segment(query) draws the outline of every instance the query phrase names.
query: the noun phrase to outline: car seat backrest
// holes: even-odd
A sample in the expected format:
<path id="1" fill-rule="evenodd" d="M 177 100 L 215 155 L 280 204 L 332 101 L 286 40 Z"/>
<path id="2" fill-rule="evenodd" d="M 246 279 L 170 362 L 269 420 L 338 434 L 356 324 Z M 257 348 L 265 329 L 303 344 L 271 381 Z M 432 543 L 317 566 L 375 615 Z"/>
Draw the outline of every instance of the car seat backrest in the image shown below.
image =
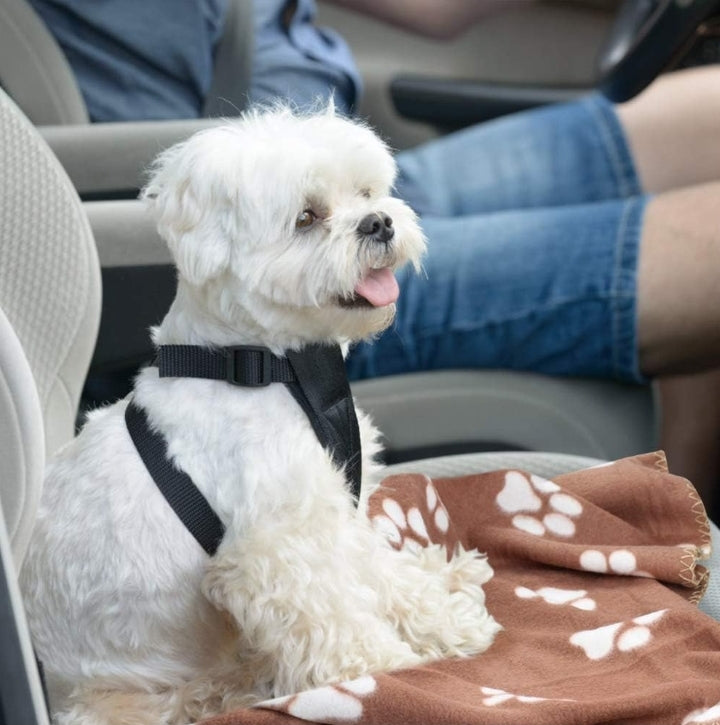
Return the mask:
<path id="1" fill-rule="evenodd" d="M 42 487 L 44 460 L 44 434 L 40 404 L 31 370 L 21 345 L 4 313 L 0 308 L 0 501 L 11 546 L 15 566 L 19 569 L 30 535 Z"/>
<path id="2" fill-rule="evenodd" d="M 247 92 L 249 88 L 252 68 L 252 58 L 254 50 L 253 6 L 254 0 L 229 0 L 223 31 L 216 52 L 212 84 L 208 92 L 203 110 L 203 117 L 237 116 L 247 105 Z"/>
<path id="3" fill-rule="evenodd" d="M 30 120 L 37 125 L 74 124 L 84 124 L 89 122 L 87 110 L 72 70 L 63 52 L 40 18 L 26 0 L 0 0 L 0 85 L 14 100 Z"/>
<path id="4" fill-rule="evenodd" d="M 0 652 L 0 723 L 17 725 L 50 725 L 42 685 L 34 655 L 17 579 L 17 567 L 14 563 L 6 531 L 2 521 L 2 506 L 0 506 L 0 621 L 2 625 L 2 645 Z"/>
<path id="5" fill-rule="evenodd" d="M 49 455 L 72 437 L 80 395 L 96 340 L 100 314 L 100 270 L 93 236 L 81 203 L 65 172 L 38 133 L 4 92 L 0 90 L 0 306 L 17 335 L 34 376 L 44 422 L 46 451 Z"/>
<path id="6" fill-rule="evenodd" d="M 17 577 L 30 537 L 42 488 L 44 457 L 43 427 L 39 401 L 32 373 L 21 345 L 5 314 L 0 310 L 0 627 L 2 642 L 0 649 L 0 722 L 28 725 L 49 725 L 41 683 L 34 656 L 17 581 Z"/>

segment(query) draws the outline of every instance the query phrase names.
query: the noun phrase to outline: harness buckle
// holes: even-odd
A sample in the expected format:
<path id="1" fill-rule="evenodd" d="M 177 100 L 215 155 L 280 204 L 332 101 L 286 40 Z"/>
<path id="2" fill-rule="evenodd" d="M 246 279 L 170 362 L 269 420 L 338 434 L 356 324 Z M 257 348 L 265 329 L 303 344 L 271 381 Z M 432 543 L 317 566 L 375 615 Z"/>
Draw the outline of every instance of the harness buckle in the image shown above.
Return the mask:
<path id="1" fill-rule="evenodd" d="M 233 346 L 224 348 L 228 354 L 226 369 L 226 381 L 233 385 L 247 387 L 265 387 L 270 385 L 272 381 L 271 362 L 272 353 L 268 348 L 261 346 Z M 260 374 L 259 379 L 251 379 L 247 372 L 249 365 L 249 356 L 244 353 L 260 356 L 260 364 L 253 369 Z"/>

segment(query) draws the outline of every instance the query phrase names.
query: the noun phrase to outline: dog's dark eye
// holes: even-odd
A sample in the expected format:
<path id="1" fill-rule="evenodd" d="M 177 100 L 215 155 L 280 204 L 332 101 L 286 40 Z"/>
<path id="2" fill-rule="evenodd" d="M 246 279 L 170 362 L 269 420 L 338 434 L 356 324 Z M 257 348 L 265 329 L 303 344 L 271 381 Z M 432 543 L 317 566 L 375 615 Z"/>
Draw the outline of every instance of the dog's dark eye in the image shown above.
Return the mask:
<path id="1" fill-rule="evenodd" d="M 305 228 L 309 227 L 316 221 L 317 217 L 315 213 L 311 209 L 307 209 L 297 216 L 296 221 L 296 228 Z"/>
<path id="2" fill-rule="evenodd" d="M 360 193 L 364 198 L 368 199 L 371 197 L 371 193 L 370 189 L 366 188 L 362 188 L 364 189 L 361 189 Z"/>

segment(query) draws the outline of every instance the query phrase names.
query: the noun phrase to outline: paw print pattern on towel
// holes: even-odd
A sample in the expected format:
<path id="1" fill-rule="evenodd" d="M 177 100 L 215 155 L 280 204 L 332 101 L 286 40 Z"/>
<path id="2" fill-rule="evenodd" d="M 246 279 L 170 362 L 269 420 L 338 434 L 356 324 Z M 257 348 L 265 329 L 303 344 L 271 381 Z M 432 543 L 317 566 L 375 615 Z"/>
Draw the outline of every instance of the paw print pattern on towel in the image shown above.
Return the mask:
<path id="1" fill-rule="evenodd" d="M 375 691 L 377 683 L 373 677 L 365 676 L 355 680 L 336 685 L 327 686 L 289 696 L 277 698 L 260 703 L 256 706 L 288 713 L 296 718 L 312 722 L 326 722 L 330 720 L 339 720 L 345 722 L 351 722 L 360 720 L 363 714 L 363 706 L 362 699 Z"/>
<path id="2" fill-rule="evenodd" d="M 551 605 L 568 605 L 581 610 L 588 611 L 592 611 L 596 609 L 597 605 L 594 599 L 587 597 L 587 590 L 567 590 L 550 587 L 543 587 L 535 591 L 526 587 L 517 587 L 514 592 L 518 598 L 525 599 L 532 599 L 539 598 Z"/>
<path id="3" fill-rule="evenodd" d="M 428 525 L 433 526 L 440 535 L 444 536 L 449 530 L 449 519 L 447 511 L 442 503 L 432 482 L 428 477 L 425 490 L 425 502 L 426 509 L 424 513 L 417 506 L 411 507 L 406 513 L 396 500 L 390 497 L 384 498 L 382 502 L 383 513 L 375 515 L 372 520 L 375 528 L 387 538 L 396 548 L 403 548 L 418 549 L 428 545 L 432 539 L 428 531 Z"/>
<path id="4" fill-rule="evenodd" d="M 699 725 L 703 724 L 708 725 L 714 725 L 720 722 L 720 702 L 708 709 L 704 709 L 696 710 L 691 713 L 682 721 L 681 725 Z"/>
<path id="5" fill-rule="evenodd" d="M 483 698 L 483 705 L 490 707 L 494 707 L 514 700 L 521 703 L 530 704 L 547 701 L 550 699 L 541 697 L 518 695 L 499 689 L 482 686 L 481 691 L 486 697 Z M 560 701 L 569 702 L 573 700 L 560 699 L 555 701 Z"/>
<path id="6" fill-rule="evenodd" d="M 523 532 L 538 536 L 549 534 L 564 538 L 573 537 L 577 529 L 573 520 L 583 512 L 582 504 L 569 494 L 563 493 L 561 488 L 553 482 L 532 474 L 529 478 L 517 471 L 510 471 L 506 474 L 504 487 L 496 497 L 496 503 L 504 513 L 513 516 L 512 525 Z"/>
<path id="7" fill-rule="evenodd" d="M 619 575 L 647 577 L 653 576 L 637 569 L 637 561 L 635 556 L 631 551 L 624 549 L 620 549 L 610 552 L 607 557 L 603 552 L 592 549 L 587 549 L 580 556 L 580 567 L 586 571 L 598 573 L 606 573 L 608 572 Z"/>
<path id="8" fill-rule="evenodd" d="M 650 642 L 652 638 L 650 627 L 661 619 L 667 610 L 663 609 L 634 618 L 629 622 L 619 622 L 593 629 L 577 632 L 570 637 L 570 644 L 582 648 L 589 659 L 594 660 L 604 659 L 616 650 L 623 652 L 628 652 L 644 646 Z"/>

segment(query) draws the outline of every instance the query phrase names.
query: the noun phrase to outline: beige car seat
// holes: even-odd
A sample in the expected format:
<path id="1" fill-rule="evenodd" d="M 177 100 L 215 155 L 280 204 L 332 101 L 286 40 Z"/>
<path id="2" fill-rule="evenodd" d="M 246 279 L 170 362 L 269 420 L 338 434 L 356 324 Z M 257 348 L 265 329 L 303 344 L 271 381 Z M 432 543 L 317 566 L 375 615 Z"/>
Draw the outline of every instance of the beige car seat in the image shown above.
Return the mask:
<path id="1" fill-rule="evenodd" d="M 3 486 L 2 505 L 8 535 L 12 543 L 12 554 L 16 565 L 20 565 L 29 537 L 41 490 L 45 457 L 44 433 L 40 403 L 34 379 L 21 344 L 7 318 L 0 308 L 0 412 L 1 471 L 3 480 L 8 484 Z"/>
<path id="2" fill-rule="evenodd" d="M 29 381 L 14 382 L 8 395 L 15 399 L 16 423 L 3 416 L 3 449 L 8 446 L 0 465 L 13 467 L 3 471 L 2 485 L 21 474 L 24 484 L 3 489 L 3 505 L 18 563 L 28 537 L 40 485 L 43 449 L 49 454 L 72 438 L 80 396 L 94 346 L 99 323 L 100 303 L 99 263 L 89 223 L 71 183 L 39 135 L 5 94 L 0 91 L 0 160 L 0 305 L 5 326 L 13 329 L 31 371 L 38 405 L 34 406 Z M 12 342 L 1 344 L 3 364 L 9 377 L 22 367 L 12 352 Z M 32 410 L 39 409 L 43 444 L 37 441 L 38 417 Z M 27 451 L 17 445 L 20 440 L 27 441 Z M 25 429 L 35 431 L 31 437 L 25 437 Z"/>
<path id="3" fill-rule="evenodd" d="M 42 139 L 6 95 L 0 92 L 0 113 L 3 131 L 0 135 L 0 157 L 3 163 L 0 178 L 0 305 L 21 342 L 34 376 L 44 420 L 47 451 L 51 452 L 72 437 L 78 402 L 99 326 L 100 294 L 99 263 L 93 237 L 85 212 L 69 179 Z"/>
<path id="4" fill-rule="evenodd" d="M 48 721 L 40 679 L 34 659 L 16 576 L 29 535 L 41 488 L 44 457 L 43 427 L 39 400 L 30 368 L 21 345 L 7 319 L 0 309 L 0 618 L 3 644 L 0 650 L 0 721 L 28 725 L 47 725 Z"/>
<path id="5" fill-rule="evenodd" d="M 0 90 L 0 308 L 0 620 L 4 624 L 0 656 L 0 721 L 27 725 L 47 725 L 48 719 L 15 577 L 28 544 L 42 488 L 44 458 L 73 436 L 79 397 L 91 357 L 99 321 L 100 303 L 99 263 L 89 225 L 73 186 L 42 139 L 6 95 Z"/>

